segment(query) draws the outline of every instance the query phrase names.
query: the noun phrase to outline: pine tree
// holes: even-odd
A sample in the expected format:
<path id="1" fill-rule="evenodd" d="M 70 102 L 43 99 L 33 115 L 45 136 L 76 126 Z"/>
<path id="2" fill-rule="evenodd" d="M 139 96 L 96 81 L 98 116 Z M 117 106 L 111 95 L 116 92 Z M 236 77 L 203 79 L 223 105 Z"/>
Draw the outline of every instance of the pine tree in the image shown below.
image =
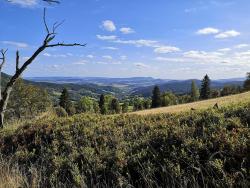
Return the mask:
<path id="1" fill-rule="evenodd" d="M 210 82 L 211 82 L 209 76 L 207 75 L 206 74 L 202 81 L 201 87 L 200 98 L 203 99 L 207 99 L 209 98 L 211 93 Z"/>
<path id="2" fill-rule="evenodd" d="M 70 112 L 71 103 L 69 99 L 69 94 L 67 89 L 65 88 L 64 88 L 61 94 L 60 98 L 59 105 L 66 110 L 67 113 L 71 113 Z"/>
<path id="3" fill-rule="evenodd" d="M 160 90 L 158 86 L 155 86 L 152 93 L 153 93 L 152 98 L 152 103 L 151 107 L 154 108 L 160 107 L 161 105 L 161 94 Z"/>
<path id="4" fill-rule="evenodd" d="M 111 111 L 114 113 L 120 113 L 121 108 L 120 107 L 119 101 L 115 98 L 113 100 L 112 98 L 111 105 Z"/>
<path id="5" fill-rule="evenodd" d="M 244 83 L 244 90 L 249 91 L 250 91 L 250 72 L 248 72 L 247 75 L 247 77 Z"/>
<path id="6" fill-rule="evenodd" d="M 102 94 L 101 94 L 99 102 L 100 113 L 102 114 L 106 114 L 105 100 L 105 96 Z"/>
<path id="7" fill-rule="evenodd" d="M 194 80 L 193 79 L 191 86 L 191 97 L 192 101 L 197 101 L 198 100 L 200 95 L 198 87 L 196 85 Z"/>

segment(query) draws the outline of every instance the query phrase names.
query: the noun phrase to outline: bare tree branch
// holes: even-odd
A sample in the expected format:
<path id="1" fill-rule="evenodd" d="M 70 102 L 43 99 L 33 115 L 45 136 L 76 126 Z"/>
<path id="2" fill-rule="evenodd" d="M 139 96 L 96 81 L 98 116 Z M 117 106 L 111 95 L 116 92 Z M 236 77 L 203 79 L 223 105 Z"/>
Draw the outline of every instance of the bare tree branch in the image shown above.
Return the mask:
<path id="1" fill-rule="evenodd" d="M 19 55 L 19 51 L 16 51 L 16 73 L 19 69 L 19 60 L 20 56 Z"/>
<path id="2" fill-rule="evenodd" d="M 56 35 L 56 30 L 63 22 L 57 23 L 59 22 L 55 22 L 52 28 L 52 33 L 50 30 L 46 21 L 46 9 L 44 9 L 43 18 L 44 23 L 45 27 L 47 33 L 43 42 L 41 45 L 25 63 L 19 68 L 19 51 L 16 52 L 16 70 L 14 74 L 10 79 L 6 85 L 3 91 L 3 93 L 0 88 L 0 128 L 4 127 L 3 126 L 4 120 L 4 114 L 6 110 L 9 98 L 11 92 L 13 87 L 17 80 L 26 69 L 37 57 L 40 54 L 47 48 L 55 47 L 60 46 L 70 47 L 71 46 L 79 46 L 83 47 L 87 45 L 86 44 L 74 43 L 68 43 L 68 44 L 63 42 L 61 43 L 50 44 L 51 41 L 53 41 Z M 0 65 L 0 72 L 1 74 L 1 69 L 5 62 L 5 55 L 6 51 L 2 50 L 1 49 L 2 58 L 0 58 L 1 61 L 2 59 L 2 63 Z M 0 83 L 1 81 L 1 75 L 0 77 Z M 1 94 L 2 93 L 2 97 Z"/>
<path id="3" fill-rule="evenodd" d="M 87 45 L 85 44 L 81 44 L 77 43 L 69 44 L 62 43 L 58 43 L 56 44 L 46 45 L 46 48 L 54 47 L 61 46 L 67 47 L 74 46 L 79 46 L 84 47 Z"/>
<path id="4" fill-rule="evenodd" d="M 2 68 L 5 63 L 6 59 L 5 54 L 6 56 L 7 48 L 6 50 L 2 49 L 0 52 L 2 57 L 0 59 L 2 62 L 0 64 L 0 72 Z"/>

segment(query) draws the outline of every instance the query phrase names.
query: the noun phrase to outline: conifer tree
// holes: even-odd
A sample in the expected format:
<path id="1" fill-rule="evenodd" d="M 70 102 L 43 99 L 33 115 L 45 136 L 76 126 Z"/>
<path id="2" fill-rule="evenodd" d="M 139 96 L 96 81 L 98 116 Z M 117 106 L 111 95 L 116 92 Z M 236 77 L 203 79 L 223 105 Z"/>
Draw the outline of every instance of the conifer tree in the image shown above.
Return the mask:
<path id="1" fill-rule="evenodd" d="M 67 89 L 65 88 L 64 88 L 61 94 L 59 102 L 59 105 L 66 110 L 67 113 L 70 113 L 70 109 L 71 103 L 69 98 L 69 94 Z"/>
<path id="2" fill-rule="evenodd" d="M 200 93 L 198 87 L 197 87 L 195 82 L 193 79 L 191 86 L 191 97 L 192 101 L 197 101 L 199 99 Z"/>
<path id="3" fill-rule="evenodd" d="M 247 77 L 244 83 L 244 87 L 243 85 L 244 89 L 244 90 L 249 91 L 250 91 L 250 72 L 248 72 L 247 75 Z"/>
<path id="4" fill-rule="evenodd" d="M 209 98 L 211 93 L 210 82 L 211 82 L 209 76 L 207 75 L 206 74 L 204 78 L 203 78 L 201 86 L 200 99 L 207 99 Z"/>
<path id="5" fill-rule="evenodd" d="M 105 96 L 102 94 L 101 94 L 99 102 L 99 107 L 101 115 L 102 114 L 106 114 L 105 100 Z"/>
<path id="6" fill-rule="evenodd" d="M 119 101 L 115 98 L 113 100 L 112 98 L 111 105 L 111 111 L 114 113 L 120 113 L 121 108 L 120 107 Z"/>
<path id="7" fill-rule="evenodd" d="M 161 94 L 160 90 L 158 86 L 155 86 L 152 93 L 153 93 L 152 98 L 152 103 L 151 107 L 154 108 L 160 107 L 161 105 Z"/>

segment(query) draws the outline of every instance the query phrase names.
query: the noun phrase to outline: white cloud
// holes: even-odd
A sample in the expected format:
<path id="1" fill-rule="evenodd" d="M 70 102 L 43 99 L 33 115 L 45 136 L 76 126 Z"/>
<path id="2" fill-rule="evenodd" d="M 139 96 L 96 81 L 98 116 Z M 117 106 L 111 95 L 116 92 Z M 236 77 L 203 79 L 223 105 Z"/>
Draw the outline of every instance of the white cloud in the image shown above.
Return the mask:
<path id="1" fill-rule="evenodd" d="M 218 49 L 219 52 L 227 52 L 232 50 L 229 48 L 221 48 L 223 49 Z"/>
<path id="2" fill-rule="evenodd" d="M 124 27 L 119 30 L 124 34 L 128 34 L 135 33 L 135 32 L 132 28 L 128 27 Z"/>
<path id="3" fill-rule="evenodd" d="M 219 57 L 225 55 L 222 53 L 217 52 L 213 52 L 197 51 L 189 51 L 187 52 L 186 52 L 182 55 L 185 55 L 183 56 L 188 58 L 199 59 L 205 61 L 217 60 Z"/>
<path id="4" fill-rule="evenodd" d="M 10 2 L 10 3 L 22 6 L 23 7 L 32 7 L 38 4 L 38 1 L 36 0 L 12 0 L 8 2 Z"/>
<path id="5" fill-rule="evenodd" d="M 137 47 L 159 47 L 158 41 L 150 40 L 146 40 L 142 39 L 138 40 L 122 40 L 119 39 L 114 41 L 116 43 L 124 44 L 128 44 L 135 45 Z"/>
<path id="6" fill-rule="evenodd" d="M 174 58 L 160 57 L 156 57 L 157 62 L 158 61 L 165 62 L 185 62 L 186 60 L 187 59 L 181 58 Z"/>
<path id="7" fill-rule="evenodd" d="M 250 46 L 247 44 L 238 44 L 240 45 L 236 45 L 235 48 L 239 49 L 244 48 Z"/>
<path id="8" fill-rule="evenodd" d="M 103 55 L 105 56 L 101 56 L 105 59 L 112 60 L 113 59 L 112 56 L 107 55 Z"/>
<path id="9" fill-rule="evenodd" d="M 44 53 L 43 55 L 47 57 L 51 57 L 52 55 L 48 53 Z"/>
<path id="10" fill-rule="evenodd" d="M 138 63 L 134 63 L 135 66 L 139 68 L 150 68 L 150 66 L 143 63 L 139 63 L 141 62 Z"/>
<path id="11" fill-rule="evenodd" d="M 240 32 L 233 30 L 230 30 L 223 32 L 216 35 L 215 34 L 215 38 L 221 39 L 235 37 L 240 35 Z"/>
<path id="12" fill-rule="evenodd" d="M 172 46 L 160 46 L 162 47 L 155 48 L 154 52 L 157 53 L 166 54 L 167 53 L 176 52 L 180 51 L 180 49 L 176 47 Z"/>
<path id="13" fill-rule="evenodd" d="M 200 35 L 204 35 L 215 34 L 219 33 L 219 29 L 214 28 L 210 27 L 206 27 L 208 28 L 204 28 L 197 31 L 196 33 Z"/>
<path id="14" fill-rule="evenodd" d="M 102 47 L 102 49 L 107 50 L 118 50 L 118 48 L 114 47 Z"/>
<path id="15" fill-rule="evenodd" d="M 107 36 L 101 35 L 96 35 L 98 39 L 103 40 L 114 40 L 118 37 L 117 36 L 111 35 Z"/>
<path id="16" fill-rule="evenodd" d="M 112 32 L 116 30 L 116 27 L 113 21 L 109 20 L 105 20 L 104 22 L 103 20 L 102 27 L 106 30 Z"/>
<path id="17" fill-rule="evenodd" d="M 69 56 L 70 56 L 74 55 L 69 53 L 63 54 L 56 54 L 44 53 L 43 55 L 47 57 L 61 58 L 65 58 Z"/>
<path id="18" fill-rule="evenodd" d="M 27 48 L 29 45 L 25 43 L 12 41 L 2 41 L 3 44 L 8 45 L 14 46 L 18 48 Z"/>
<path id="19" fill-rule="evenodd" d="M 92 59 L 94 58 L 94 56 L 90 54 L 85 57 Z"/>

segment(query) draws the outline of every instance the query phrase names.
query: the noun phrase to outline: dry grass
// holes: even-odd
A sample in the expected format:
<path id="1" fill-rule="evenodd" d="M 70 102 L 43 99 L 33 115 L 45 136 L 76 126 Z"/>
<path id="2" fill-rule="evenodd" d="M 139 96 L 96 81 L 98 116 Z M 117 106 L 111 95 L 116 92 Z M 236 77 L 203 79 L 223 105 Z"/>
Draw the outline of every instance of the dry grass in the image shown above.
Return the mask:
<path id="1" fill-rule="evenodd" d="M 220 106 L 226 106 L 234 104 L 249 102 L 250 100 L 250 92 L 246 92 L 240 94 L 223 97 L 213 99 L 202 101 L 185 104 L 178 105 L 153 109 L 146 110 L 134 112 L 131 114 L 146 115 L 154 114 L 167 113 L 176 113 L 190 111 L 193 107 L 193 109 L 198 110 L 205 109 L 213 107 L 216 103 Z"/>
<path id="2" fill-rule="evenodd" d="M 18 168 L 18 165 L 12 165 L 10 161 L 3 160 L 1 157 L 0 162 L 0 188 L 20 188 L 27 187 L 27 179 L 23 175 Z"/>

